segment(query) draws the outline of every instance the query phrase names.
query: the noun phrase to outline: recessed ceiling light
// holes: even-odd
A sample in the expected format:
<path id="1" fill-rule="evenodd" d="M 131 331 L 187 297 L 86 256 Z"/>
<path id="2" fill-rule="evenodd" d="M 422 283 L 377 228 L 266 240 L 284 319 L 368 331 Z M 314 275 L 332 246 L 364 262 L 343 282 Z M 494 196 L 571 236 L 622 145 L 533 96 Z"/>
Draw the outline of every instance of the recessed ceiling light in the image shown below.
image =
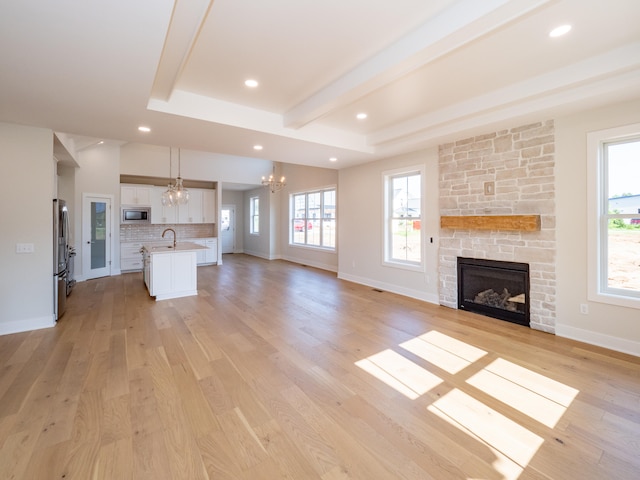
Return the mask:
<path id="1" fill-rule="evenodd" d="M 328 160 L 331 162 L 337 162 L 338 159 L 336 157 L 332 157 Z"/>
<path id="2" fill-rule="evenodd" d="M 566 24 L 557 27 L 550 31 L 549 36 L 553 38 L 558 37 L 559 37 L 566 34 L 571 30 L 572 26 L 568 24 Z"/>
<path id="3" fill-rule="evenodd" d="M 140 132 L 144 132 L 147 133 L 151 131 L 151 129 L 149 127 L 145 126 L 139 126 L 138 129 Z"/>
<path id="4" fill-rule="evenodd" d="M 258 86 L 258 81 L 257 81 L 253 79 L 247 79 L 244 83 L 246 84 L 244 85 L 250 88 L 254 88 Z"/>
<path id="5" fill-rule="evenodd" d="M 253 146 L 254 150 L 262 150 L 263 148 L 263 146 L 261 145 L 255 145 Z"/>
<path id="6" fill-rule="evenodd" d="M 368 115 L 366 113 L 362 112 L 363 113 L 359 113 L 356 115 L 357 119 L 362 120 L 366 119 Z"/>

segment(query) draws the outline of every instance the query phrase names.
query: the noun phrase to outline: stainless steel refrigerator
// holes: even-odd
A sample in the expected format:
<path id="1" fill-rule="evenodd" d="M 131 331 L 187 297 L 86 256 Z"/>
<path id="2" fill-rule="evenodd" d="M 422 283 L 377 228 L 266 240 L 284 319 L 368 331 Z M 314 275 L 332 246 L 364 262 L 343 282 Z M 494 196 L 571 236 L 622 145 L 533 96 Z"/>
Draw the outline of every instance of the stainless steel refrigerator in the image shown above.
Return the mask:
<path id="1" fill-rule="evenodd" d="M 54 314 L 56 321 L 64 314 L 66 307 L 67 286 L 69 262 L 69 218 L 67 206 L 65 201 L 61 199 L 53 199 L 53 245 L 54 253 L 53 257 L 54 303 Z"/>

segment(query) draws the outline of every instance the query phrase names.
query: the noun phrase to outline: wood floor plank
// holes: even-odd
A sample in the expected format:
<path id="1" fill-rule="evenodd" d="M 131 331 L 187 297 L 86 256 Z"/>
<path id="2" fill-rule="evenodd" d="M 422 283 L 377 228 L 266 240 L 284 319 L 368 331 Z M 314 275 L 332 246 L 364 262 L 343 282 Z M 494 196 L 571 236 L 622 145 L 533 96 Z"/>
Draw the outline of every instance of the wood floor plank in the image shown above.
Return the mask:
<path id="1" fill-rule="evenodd" d="M 337 279 L 333 272 L 238 254 L 225 256 L 223 265 L 198 268 L 198 296 L 156 302 L 148 296 L 139 272 L 78 283 L 68 301 L 66 314 L 55 328 L 0 337 L 0 478 L 31 479 L 190 479 L 268 480 L 475 479 L 562 480 L 566 478 L 635 480 L 640 469 L 640 359 L 464 311 L 445 308 Z"/>

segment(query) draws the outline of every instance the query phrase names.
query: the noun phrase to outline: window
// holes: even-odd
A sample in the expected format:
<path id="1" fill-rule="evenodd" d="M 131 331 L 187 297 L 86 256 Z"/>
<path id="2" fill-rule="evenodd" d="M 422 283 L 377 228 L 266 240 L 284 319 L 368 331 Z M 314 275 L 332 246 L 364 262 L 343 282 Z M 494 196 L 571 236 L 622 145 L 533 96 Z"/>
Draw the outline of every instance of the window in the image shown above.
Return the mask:
<path id="1" fill-rule="evenodd" d="M 393 264 L 411 268 L 422 268 L 422 246 L 421 223 L 422 197 L 422 168 L 418 167 L 409 171 L 403 171 L 385 172 L 384 177 L 385 199 L 385 254 L 384 259 L 385 263 Z"/>
<path id="2" fill-rule="evenodd" d="M 304 245 L 335 250 L 336 244 L 336 192 L 335 188 L 292 194 L 290 198 L 290 207 L 291 211 L 290 218 L 290 245 Z"/>
<path id="3" fill-rule="evenodd" d="M 250 234 L 259 235 L 259 196 L 250 197 Z"/>
<path id="4" fill-rule="evenodd" d="M 636 125 L 597 132 L 590 133 L 588 137 L 590 186 L 589 195 L 589 258 L 589 299 L 627 306 L 640 307 L 640 125 Z"/>

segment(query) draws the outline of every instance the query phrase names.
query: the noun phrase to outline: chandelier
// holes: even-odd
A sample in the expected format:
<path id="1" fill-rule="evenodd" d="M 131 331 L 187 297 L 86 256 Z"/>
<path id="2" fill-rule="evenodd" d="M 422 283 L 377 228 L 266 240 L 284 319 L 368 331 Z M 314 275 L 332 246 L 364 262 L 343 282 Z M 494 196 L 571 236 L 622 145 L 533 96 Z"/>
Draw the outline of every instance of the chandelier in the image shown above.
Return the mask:
<path id="1" fill-rule="evenodd" d="M 270 189 L 271 193 L 275 193 L 277 191 L 281 190 L 286 184 L 284 176 L 280 177 L 280 180 L 276 180 L 275 175 L 275 164 L 273 167 L 273 172 L 267 179 L 263 176 L 261 181 L 262 185 Z"/>
<path id="2" fill-rule="evenodd" d="M 183 180 L 181 177 L 181 154 L 180 149 L 178 149 L 179 163 L 179 170 L 175 185 L 171 185 L 171 147 L 169 157 L 170 163 L 169 180 L 170 182 L 166 190 L 162 195 L 162 206 L 175 206 L 187 204 L 189 200 L 189 191 L 183 185 Z"/>

